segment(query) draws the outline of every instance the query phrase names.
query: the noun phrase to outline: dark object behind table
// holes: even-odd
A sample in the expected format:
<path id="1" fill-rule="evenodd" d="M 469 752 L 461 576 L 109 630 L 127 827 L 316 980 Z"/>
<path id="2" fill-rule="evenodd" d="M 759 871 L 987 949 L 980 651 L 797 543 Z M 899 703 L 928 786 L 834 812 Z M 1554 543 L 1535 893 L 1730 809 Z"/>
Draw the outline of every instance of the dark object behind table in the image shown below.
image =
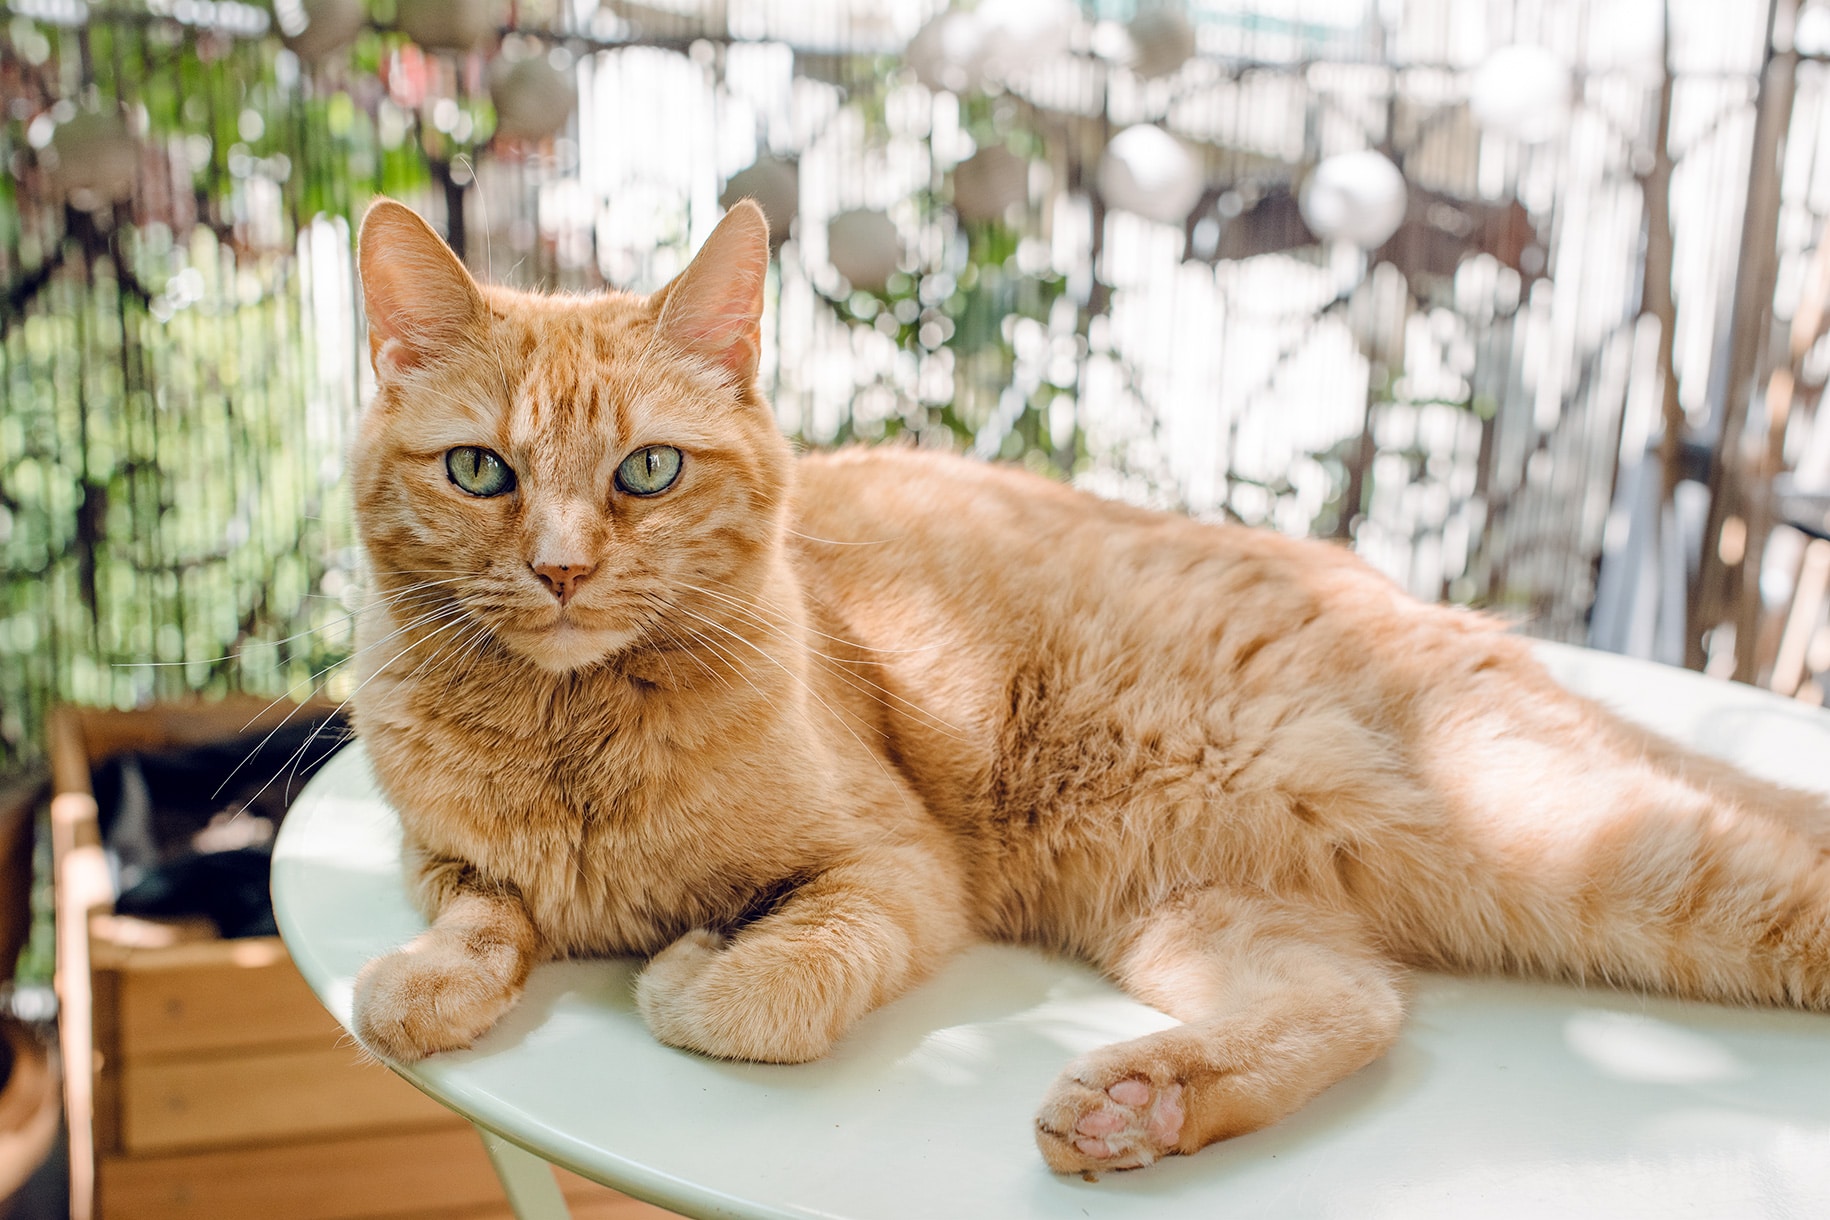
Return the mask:
<path id="1" fill-rule="evenodd" d="M 319 716 L 277 729 L 197 746 L 116 754 L 95 768 L 92 776 L 104 846 L 116 873 L 118 913 L 154 917 L 204 917 L 214 922 L 224 937 L 268 935 L 275 931 L 268 890 L 271 837 L 306 781 L 351 736 L 341 716 Z"/>

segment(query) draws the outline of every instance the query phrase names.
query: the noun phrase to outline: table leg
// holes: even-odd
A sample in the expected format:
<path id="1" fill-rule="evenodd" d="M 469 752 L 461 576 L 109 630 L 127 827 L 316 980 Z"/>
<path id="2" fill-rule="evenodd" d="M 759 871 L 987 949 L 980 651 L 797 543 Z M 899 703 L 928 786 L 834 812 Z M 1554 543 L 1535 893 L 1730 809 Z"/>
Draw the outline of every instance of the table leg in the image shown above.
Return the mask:
<path id="1" fill-rule="evenodd" d="M 481 1127 L 476 1127 L 517 1220 L 569 1220 L 570 1213 L 549 1164 L 533 1154 Z"/>

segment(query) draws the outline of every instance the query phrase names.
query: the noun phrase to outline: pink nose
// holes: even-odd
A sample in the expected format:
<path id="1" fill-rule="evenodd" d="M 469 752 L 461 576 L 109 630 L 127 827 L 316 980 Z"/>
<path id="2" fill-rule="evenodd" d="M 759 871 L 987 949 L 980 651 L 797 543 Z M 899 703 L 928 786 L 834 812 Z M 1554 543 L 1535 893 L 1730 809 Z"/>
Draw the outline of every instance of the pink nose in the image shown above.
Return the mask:
<path id="1" fill-rule="evenodd" d="M 532 571 L 558 600 L 562 606 L 571 600 L 580 584 L 594 571 L 596 565 L 589 563 L 563 564 L 529 564 Z"/>

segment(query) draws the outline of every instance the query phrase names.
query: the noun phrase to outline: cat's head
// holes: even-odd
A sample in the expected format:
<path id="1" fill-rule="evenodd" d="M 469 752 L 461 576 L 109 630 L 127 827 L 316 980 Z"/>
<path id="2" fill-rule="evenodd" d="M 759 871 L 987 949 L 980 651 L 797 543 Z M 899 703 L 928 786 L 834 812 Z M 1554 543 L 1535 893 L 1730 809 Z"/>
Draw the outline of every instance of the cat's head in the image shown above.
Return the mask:
<path id="1" fill-rule="evenodd" d="M 790 453 L 755 382 L 769 235 L 761 210 L 747 201 L 730 210 L 687 269 L 655 295 L 538 296 L 479 285 L 427 224 L 398 202 L 380 201 L 369 210 L 360 234 L 359 257 L 378 394 L 365 412 L 351 461 L 358 525 L 380 591 L 395 600 L 400 623 L 448 596 L 511 651 L 555 673 L 592 665 L 642 642 L 673 608 L 742 590 L 780 545 L 791 469 Z"/>

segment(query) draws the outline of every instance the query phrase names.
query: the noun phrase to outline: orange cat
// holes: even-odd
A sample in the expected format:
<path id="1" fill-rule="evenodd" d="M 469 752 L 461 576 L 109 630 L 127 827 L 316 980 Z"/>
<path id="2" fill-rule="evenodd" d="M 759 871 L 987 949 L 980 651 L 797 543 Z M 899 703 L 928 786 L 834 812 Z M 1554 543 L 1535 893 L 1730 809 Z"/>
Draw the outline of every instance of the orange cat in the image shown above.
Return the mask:
<path id="1" fill-rule="evenodd" d="M 360 258 L 379 390 L 353 453 L 359 524 L 378 596 L 363 618 L 357 725 L 402 822 L 427 933 L 361 972 L 354 1015 L 364 1045 L 401 1063 L 472 1043 L 515 1001 L 532 966 L 556 956 L 647 954 L 638 1007 L 660 1040 L 714 1056 L 792 1063 L 821 1057 L 857 1021 L 976 938 L 1037 944 L 1079 955 L 1183 1025 L 1095 1052 L 1068 1066 L 1041 1106 L 1035 1130 L 1044 1158 L 1061 1172 L 1135 1167 L 1273 1122 L 1385 1051 L 1400 1030 L 1406 970 L 1421 965 L 1595 979 L 1710 999 L 1830 1008 L 1830 806 L 1684 752 L 1557 688 L 1517 640 L 1477 615 L 1415 603 L 1344 550 L 1110 504 L 1011 469 L 901 449 L 793 459 L 754 380 L 769 239 L 757 207 L 736 206 L 682 275 L 655 296 L 542 297 L 477 286 L 429 228 L 400 204 L 380 202 L 364 220 Z"/>

